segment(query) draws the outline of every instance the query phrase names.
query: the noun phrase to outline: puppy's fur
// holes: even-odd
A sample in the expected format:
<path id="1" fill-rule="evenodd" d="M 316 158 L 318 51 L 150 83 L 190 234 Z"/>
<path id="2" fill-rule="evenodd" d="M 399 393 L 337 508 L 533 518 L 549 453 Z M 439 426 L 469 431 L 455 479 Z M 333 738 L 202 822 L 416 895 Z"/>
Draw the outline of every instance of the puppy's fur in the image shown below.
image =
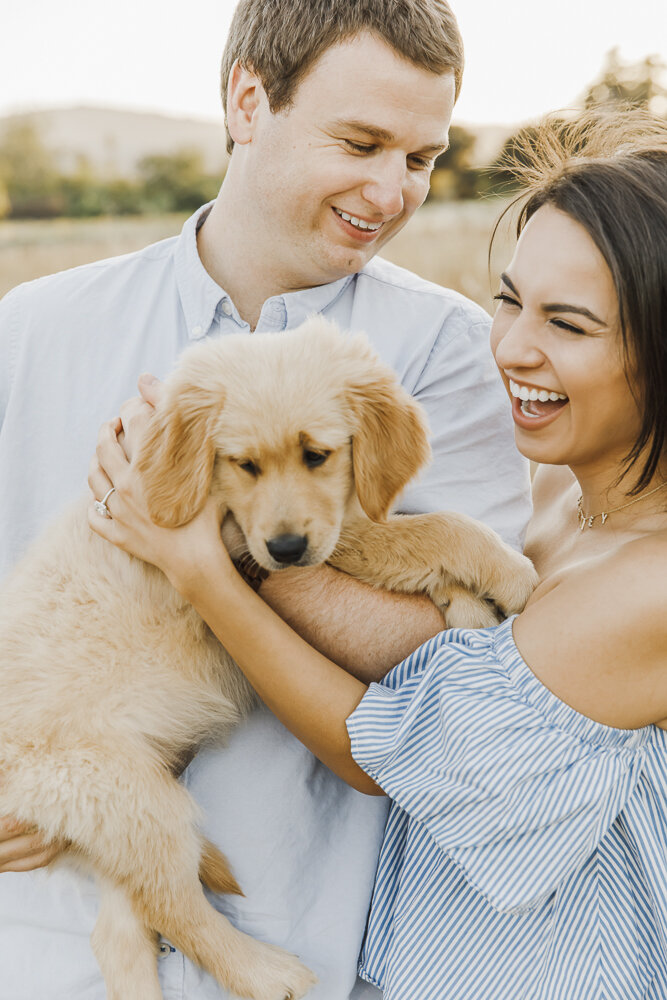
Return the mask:
<path id="1" fill-rule="evenodd" d="M 160 572 L 104 542 L 90 531 L 81 504 L 36 543 L 0 592 L 0 811 L 36 825 L 49 837 L 70 840 L 72 853 L 93 868 L 100 883 L 101 907 L 92 942 L 112 1000 L 159 1000 L 155 940 L 162 934 L 233 993 L 261 1000 L 302 997 L 315 979 L 292 955 L 240 933 L 205 900 L 199 877 L 220 892 L 240 892 L 219 851 L 199 836 L 195 804 L 172 773 L 191 746 L 226 735 L 253 703 L 250 687 L 205 625 Z M 174 526 L 190 521 L 211 493 L 240 529 L 255 560 L 269 570 L 281 569 L 266 544 L 290 534 L 306 540 L 298 565 L 328 562 L 375 585 L 400 592 L 426 592 L 446 613 L 448 624 L 484 625 L 523 606 L 536 580 L 531 565 L 486 528 L 461 515 L 388 516 L 392 501 L 430 455 L 422 412 L 360 336 L 344 336 L 318 318 L 289 333 L 225 338 L 191 348 L 172 377 L 136 457 L 152 516 L 158 524 Z"/>

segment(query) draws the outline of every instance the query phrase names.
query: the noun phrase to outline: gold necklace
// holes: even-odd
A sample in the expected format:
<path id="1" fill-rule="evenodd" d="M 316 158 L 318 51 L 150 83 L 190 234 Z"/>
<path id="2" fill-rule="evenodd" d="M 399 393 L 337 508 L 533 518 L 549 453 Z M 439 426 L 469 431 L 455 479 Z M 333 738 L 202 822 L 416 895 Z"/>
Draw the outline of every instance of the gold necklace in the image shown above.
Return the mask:
<path id="1" fill-rule="evenodd" d="M 583 495 L 580 496 L 577 502 L 577 506 L 580 529 L 582 531 L 586 528 L 592 527 L 594 522 L 597 517 L 601 517 L 601 525 L 604 525 L 610 514 L 617 512 L 639 501 L 647 498 L 667 486 L 667 480 L 657 487 L 647 493 L 643 494 L 624 504 L 608 511 L 599 512 L 591 515 L 586 515 L 583 510 Z"/>

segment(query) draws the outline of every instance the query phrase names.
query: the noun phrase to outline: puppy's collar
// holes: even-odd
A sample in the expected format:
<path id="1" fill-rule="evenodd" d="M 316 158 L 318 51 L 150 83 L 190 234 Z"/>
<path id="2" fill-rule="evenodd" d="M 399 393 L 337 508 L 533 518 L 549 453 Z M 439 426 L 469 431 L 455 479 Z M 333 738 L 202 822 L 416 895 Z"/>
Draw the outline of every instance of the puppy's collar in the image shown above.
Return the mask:
<path id="1" fill-rule="evenodd" d="M 237 559 L 233 560 L 233 565 L 249 586 L 256 592 L 258 592 L 262 583 L 270 574 L 268 570 L 258 564 L 249 552 L 247 552 Z"/>

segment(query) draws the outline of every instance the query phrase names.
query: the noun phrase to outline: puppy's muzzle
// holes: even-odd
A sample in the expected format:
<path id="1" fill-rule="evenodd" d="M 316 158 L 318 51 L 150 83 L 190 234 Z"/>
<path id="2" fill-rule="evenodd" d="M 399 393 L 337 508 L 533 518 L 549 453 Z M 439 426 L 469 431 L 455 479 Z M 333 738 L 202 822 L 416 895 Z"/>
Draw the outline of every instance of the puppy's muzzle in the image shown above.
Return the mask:
<path id="1" fill-rule="evenodd" d="M 269 553 L 276 562 L 287 565 L 295 564 L 299 561 L 307 549 L 308 543 L 308 536 L 292 534 L 283 534 L 273 538 L 266 542 L 266 546 Z"/>

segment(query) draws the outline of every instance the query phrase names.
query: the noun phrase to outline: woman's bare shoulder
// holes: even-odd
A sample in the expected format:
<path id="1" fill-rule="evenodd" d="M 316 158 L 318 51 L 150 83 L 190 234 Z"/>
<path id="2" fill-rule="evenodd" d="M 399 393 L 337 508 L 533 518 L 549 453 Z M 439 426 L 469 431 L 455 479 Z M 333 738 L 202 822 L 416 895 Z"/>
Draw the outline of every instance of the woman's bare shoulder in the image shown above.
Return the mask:
<path id="1" fill-rule="evenodd" d="M 664 570 L 667 553 L 667 531 L 659 531 L 628 542 L 605 553 L 567 568 L 544 585 L 544 591 L 515 622 L 514 632 L 518 648 L 533 671 L 552 691 L 583 714 L 606 724 L 622 728 L 635 728 L 667 717 L 667 580 Z"/>

